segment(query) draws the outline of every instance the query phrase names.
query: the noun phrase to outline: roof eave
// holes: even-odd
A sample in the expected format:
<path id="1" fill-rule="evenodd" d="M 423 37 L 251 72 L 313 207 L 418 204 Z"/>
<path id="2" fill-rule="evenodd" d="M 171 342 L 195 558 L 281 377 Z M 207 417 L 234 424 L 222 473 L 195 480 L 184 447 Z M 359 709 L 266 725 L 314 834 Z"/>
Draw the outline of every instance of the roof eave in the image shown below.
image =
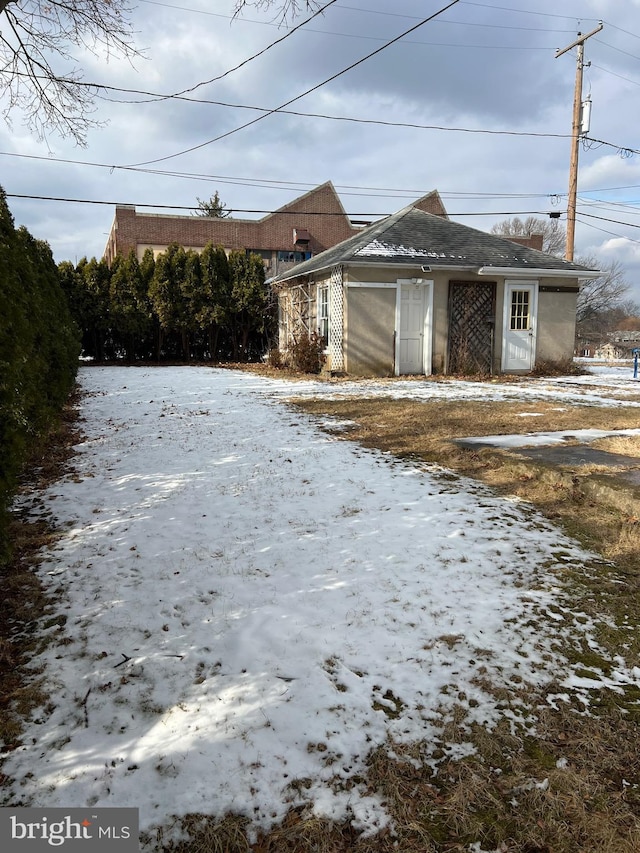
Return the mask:
<path id="1" fill-rule="evenodd" d="M 477 275 L 505 276 L 527 278 L 533 276 L 537 278 L 557 277 L 567 277 L 581 279 L 589 279 L 598 278 L 602 273 L 597 270 L 557 269 L 518 267 L 481 266 L 477 271 Z"/>
<path id="2" fill-rule="evenodd" d="M 330 269 L 335 266 L 341 265 L 340 262 L 328 264 L 308 270 L 296 271 L 294 266 L 289 273 L 280 275 L 267 280 L 265 284 L 282 284 L 297 278 L 314 275 L 315 273 Z"/>

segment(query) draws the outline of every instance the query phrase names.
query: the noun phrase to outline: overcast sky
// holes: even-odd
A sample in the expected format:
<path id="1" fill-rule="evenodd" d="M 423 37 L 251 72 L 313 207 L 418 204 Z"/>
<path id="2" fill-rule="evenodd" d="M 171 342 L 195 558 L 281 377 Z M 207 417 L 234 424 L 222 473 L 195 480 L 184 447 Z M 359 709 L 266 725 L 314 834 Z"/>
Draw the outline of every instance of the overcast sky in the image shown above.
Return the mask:
<path id="1" fill-rule="evenodd" d="M 640 0 L 478 0 L 464 0 L 394 44 L 289 106 L 295 112 L 363 120 L 368 123 L 278 113 L 217 141 L 204 144 L 264 114 L 246 107 L 273 109 L 323 82 L 447 5 L 447 0 L 337 0 L 322 14 L 270 50 L 218 81 L 198 87 L 190 96 L 230 106 L 111 92 L 109 100 L 97 100 L 95 117 L 106 124 L 90 132 L 86 149 L 53 135 L 40 142 L 13 115 L 13 127 L 0 126 L 1 183 L 8 194 L 79 199 L 84 203 L 8 198 L 14 219 L 51 245 L 57 261 L 102 256 L 115 206 L 87 202 L 116 202 L 147 206 L 189 207 L 217 192 L 237 217 L 252 217 L 246 210 L 274 210 L 323 181 L 332 180 L 348 213 L 360 220 L 394 212 L 430 190 L 438 189 L 453 220 L 486 230 L 504 218 L 559 211 L 566 218 L 572 108 L 576 68 L 576 49 L 556 59 L 554 53 L 604 21 L 604 29 L 586 41 L 583 97 L 593 97 L 590 137 L 607 144 L 587 143 L 580 151 L 577 255 L 593 255 L 601 262 L 617 260 L 624 265 L 633 298 L 640 302 L 640 157 L 628 150 L 640 148 Z M 169 95 L 222 74 L 288 33 L 271 12 L 249 8 L 233 21 L 233 0 L 138 0 L 133 15 L 137 45 L 146 56 L 131 63 L 75 52 L 88 82 Z M 305 10 L 293 23 L 298 24 L 310 16 Z M 392 123 L 430 126 L 403 128 Z"/>

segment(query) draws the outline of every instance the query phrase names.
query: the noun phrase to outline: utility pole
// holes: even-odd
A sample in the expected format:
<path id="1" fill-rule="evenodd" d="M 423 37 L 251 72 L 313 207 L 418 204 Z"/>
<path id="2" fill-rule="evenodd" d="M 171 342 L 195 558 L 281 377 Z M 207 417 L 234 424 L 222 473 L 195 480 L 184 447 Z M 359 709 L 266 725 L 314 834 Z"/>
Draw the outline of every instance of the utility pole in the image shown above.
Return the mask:
<path id="1" fill-rule="evenodd" d="M 572 133 L 572 141 L 570 165 L 568 202 L 567 209 L 567 225 L 565 259 L 572 262 L 574 254 L 575 224 L 578 175 L 579 140 L 583 132 L 581 128 L 582 122 L 582 88 L 584 61 L 584 44 L 586 40 L 604 29 L 601 21 L 598 26 L 586 35 L 578 34 L 578 38 L 565 48 L 557 50 L 555 59 L 577 46 L 577 63 L 573 110 Z"/>

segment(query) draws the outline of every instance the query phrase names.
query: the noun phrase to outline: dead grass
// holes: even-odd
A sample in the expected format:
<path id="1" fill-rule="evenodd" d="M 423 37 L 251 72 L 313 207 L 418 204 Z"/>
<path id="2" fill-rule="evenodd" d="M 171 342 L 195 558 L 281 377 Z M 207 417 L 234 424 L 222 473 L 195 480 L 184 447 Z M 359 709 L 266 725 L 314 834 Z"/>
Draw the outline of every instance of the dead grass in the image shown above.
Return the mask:
<path id="1" fill-rule="evenodd" d="M 3 605 L 0 609 L 0 739 L 8 750 L 19 746 L 24 720 L 34 708 L 45 705 L 47 700 L 38 682 L 33 680 L 33 670 L 27 679 L 24 668 L 31 657 L 38 652 L 44 641 L 39 629 L 51 606 L 49 601 L 35 572 L 42 550 L 55 542 L 58 533 L 47 518 L 45 510 L 42 517 L 34 520 L 24 513 L 14 512 L 8 529 L 13 553 L 9 563 L 0 567 L 3 596 Z M 67 469 L 73 452 L 72 447 L 78 440 L 78 397 L 76 392 L 68 401 L 58 426 L 32 456 L 22 475 L 21 488 L 29 491 L 43 488 L 61 477 Z"/>
<path id="2" fill-rule="evenodd" d="M 471 742 L 476 754 L 461 760 L 443 760 L 434 770 L 424 759 L 433 753 L 432 743 L 403 744 L 391 742 L 370 753 L 364 786 L 383 799 L 393 824 L 373 837 L 361 838 L 348 821 L 340 824 L 316 818 L 303 808 L 292 808 L 281 825 L 249 842 L 246 819 L 231 815 L 217 822 L 203 815 L 190 815 L 176 822 L 184 840 L 171 842 L 171 830 L 142 838 L 142 849 L 175 853 L 356 853 L 468 853 L 472 844 L 480 844 L 483 850 L 499 850 L 505 853 L 636 853 L 640 846 L 640 787 L 640 729 L 617 712 L 603 719 L 577 717 L 570 707 L 547 708 L 543 696 L 526 696 L 536 710 L 537 737 L 513 733 L 506 720 L 493 729 L 468 724 L 464 710 L 442 725 L 449 743 Z"/>
<path id="3" fill-rule="evenodd" d="M 574 700 L 549 707 L 545 692 L 511 691 L 482 684 L 506 710 L 529 708 L 528 726 L 535 725 L 536 735 L 505 718 L 494 730 L 470 723 L 462 707 L 443 721 L 442 743 L 390 744 L 372 751 L 360 786 L 384 799 L 393 826 L 372 837 L 362 839 L 347 819 L 343 824 L 319 819 L 303 807 L 292 807 L 281 825 L 253 839 L 248 836 L 248 820 L 239 816 L 188 815 L 141 838 L 141 849 L 161 853 L 468 853 L 473 844 L 504 853 L 636 853 L 640 848 L 640 689 L 594 693 L 590 718 Z M 602 652 L 580 644 L 564 649 L 570 663 L 579 668 L 606 670 L 617 653 L 634 663 L 640 660 L 640 525 L 634 516 L 586 494 L 580 474 L 543 469 L 508 454 L 485 449 L 467 450 L 453 443 L 453 439 L 472 435 L 596 427 L 608 429 L 638 426 L 638 409 L 576 407 L 562 412 L 552 403 L 424 403 L 363 399 L 299 403 L 306 412 L 354 421 L 354 428 L 341 436 L 421 464 L 443 466 L 458 475 L 475 477 L 500 492 L 514 494 L 531 503 L 591 549 L 608 558 L 581 570 L 569 565 L 560 580 L 578 612 L 593 620 Z M 37 687 L 21 682 L 21 664 L 40 641 L 30 629 L 47 611 L 47 602 L 31 569 L 39 548 L 50 543 L 57 533 L 45 522 L 34 524 L 17 517 L 13 536 L 16 547 L 14 561 L 3 578 L 9 606 L 0 619 L 1 734 L 12 744 L 20 743 L 21 715 L 44 700 Z M 49 466 L 50 452 L 29 475 L 54 478 L 66 463 L 69 441 L 62 438 L 59 463 Z M 461 760 L 448 759 L 445 744 L 472 743 L 475 753 Z M 628 453 L 628 440 L 620 436 L 620 450 L 612 438 L 605 449 Z M 451 635 L 439 638 L 453 648 L 459 638 Z M 304 779 L 291 793 L 305 794 Z M 26 629 L 18 638 L 14 632 L 16 622 Z M 265 366 L 264 375 L 285 375 Z M 546 693 L 562 692 L 551 683 Z M 534 410 L 540 417 L 521 417 Z M 424 761 L 435 754 L 438 764 Z"/>
<path id="4" fill-rule="evenodd" d="M 458 474 L 478 479 L 502 494 L 514 495 L 528 503 L 603 559 L 595 568 L 579 574 L 567 568 L 562 582 L 569 584 L 576 607 L 597 620 L 599 637 L 613 656 L 624 647 L 632 664 L 640 660 L 640 631 L 630 631 L 629 624 L 640 626 L 640 489 L 624 486 L 625 501 L 616 502 L 615 481 L 587 468 L 535 464 L 512 453 L 488 448 L 468 449 L 454 443 L 455 439 L 476 435 L 508 434 L 529 431 L 558 431 L 588 427 L 611 430 L 637 427 L 640 417 L 637 408 L 602 408 L 579 406 L 560 411 L 555 403 L 535 403 L 535 407 L 518 403 L 423 402 L 361 399 L 331 401 L 317 400 L 297 401 L 296 406 L 314 415 L 332 416 L 354 422 L 349 432 L 337 431 L 337 435 L 418 463 L 436 464 Z M 540 417 L 522 418 L 522 412 L 538 412 Z M 625 436 L 608 440 L 626 442 Z"/>
<path id="5" fill-rule="evenodd" d="M 613 453 L 640 458 L 640 436 L 630 436 L 622 435 L 620 436 L 610 437 L 599 439 L 591 443 L 592 447 Z"/>
<path id="6" fill-rule="evenodd" d="M 419 402 L 398 400 L 357 398 L 345 400 L 299 400 L 294 404 L 310 414 L 352 421 L 350 430 L 336 430 L 337 435 L 415 462 L 435 463 L 462 475 L 476 478 L 503 493 L 512 494 L 533 504 L 549 518 L 562 525 L 589 548 L 616 562 L 623 571 L 637 574 L 640 549 L 640 525 L 632 509 L 626 511 L 585 490 L 588 475 L 598 473 L 615 473 L 615 469 L 546 466 L 529 462 L 516 454 L 485 447 L 466 448 L 454 443 L 455 439 L 473 436 L 520 433 L 531 431 L 565 431 L 587 427 L 611 430 L 636 427 L 640 418 L 637 408 L 602 408 L 583 406 L 559 409 L 557 403 L 533 403 L 457 401 Z M 522 417 L 534 411 L 537 417 Z"/>

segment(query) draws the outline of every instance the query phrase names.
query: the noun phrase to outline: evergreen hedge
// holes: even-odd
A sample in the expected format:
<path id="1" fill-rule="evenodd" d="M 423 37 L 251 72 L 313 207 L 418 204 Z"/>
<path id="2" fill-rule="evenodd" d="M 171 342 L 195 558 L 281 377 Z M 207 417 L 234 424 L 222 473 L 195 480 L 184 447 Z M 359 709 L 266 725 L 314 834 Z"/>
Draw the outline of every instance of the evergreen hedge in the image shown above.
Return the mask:
<path id="1" fill-rule="evenodd" d="M 48 244 L 35 238 L 23 227 L 16 229 L 3 191 L 0 187 L 0 566 L 9 555 L 8 532 L 8 508 L 17 485 L 17 478 L 29 455 L 55 423 L 74 384 L 80 350 L 78 329 L 71 316 L 65 295 L 61 287 L 57 268 Z"/>
<path id="2" fill-rule="evenodd" d="M 265 282 L 264 264 L 260 256 L 236 250 L 227 255 L 223 247 L 208 244 L 200 254 L 173 242 L 156 258 L 149 248 L 139 262 L 133 249 L 127 256 L 117 255 L 110 268 L 105 260 L 83 258 L 75 267 L 67 261 L 59 264 L 59 276 L 74 318 L 81 330 L 83 355 L 98 361 L 123 360 L 130 363 L 142 360 L 173 361 L 178 360 L 245 361 L 258 359 L 266 352 L 277 331 L 276 304 Z"/>

